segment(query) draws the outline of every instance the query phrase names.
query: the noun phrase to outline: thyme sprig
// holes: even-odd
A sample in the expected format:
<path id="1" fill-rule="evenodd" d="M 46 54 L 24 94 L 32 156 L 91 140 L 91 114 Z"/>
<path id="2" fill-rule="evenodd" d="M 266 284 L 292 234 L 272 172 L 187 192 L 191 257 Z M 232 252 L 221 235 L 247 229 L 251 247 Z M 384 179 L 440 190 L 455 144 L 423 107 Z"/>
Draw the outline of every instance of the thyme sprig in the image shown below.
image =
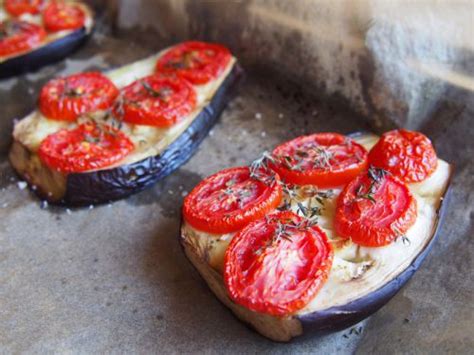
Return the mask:
<path id="1" fill-rule="evenodd" d="M 296 149 L 292 156 L 286 155 L 281 155 L 274 157 L 281 165 L 285 166 L 287 169 L 295 171 L 302 171 L 304 165 L 313 163 L 313 168 L 329 168 L 331 165 L 331 159 L 333 159 L 333 153 L 321 146 L 317 145 L 313 145 L 310 147 L 306 147 L 303 149 Z"/>
<path id="2" fill-rule="evenodd" d="M 331 166 L 330 160 L 333 158 L 333 154 L 325 148 L 318 146 L 315 147 L 311 149 L 315 152 L 314 165 L 318 168 L 327 168 Z"/>
<path id="3" fill-rule="evenodd" d="M 170 88 L 166 87 L 162 88 L 158 90 L 154 89 L 150 84 L 145 81 L 141 81 L 140 84 L 141 82 L 142 87 L 146 90 L 148 94 L 155 98 L 159 98 L 165 101 L 169 99 L 169 95 L 170 96 L 172 91 Z"/>
<path id="4" fill-rule="evenodd" d="M 268 186 L 272 186 L 276 181 L 275 175 L 269 166 L 269 163 L 275 163 L 275 159 L 272 154 L 265 150 L 261 156 L 261 157 L 253 161 L 250 165 L 250 177 L 253 179 L 258 180 L 262 182 Z"/>
<path id="5" fill-rule="evenodd" d="M 82 96 L 85 93 L 83 92 L 82 92 L 76 88 L 70 86 L 70 83 L 67 77 L 64 80 L 64 90 L 62 94 L 62 96 L 73 98 Z"/>
<path id="6" fill-rule="evenodd" d="M 313 186 L 306 186 L 302 187 L 295 185 L 291 185 L 282 183 L 282 187 L 283 191 L 286 196 L 283 205 L 279 207 L 279 210 L 290 210 L 292 206 L 291 201 L 296 199 L 296 207 L 297 213 L 304 217 L 317 220 L 317 217 L 321 215 L 324 209 L 324 205 L 327 199 L 334 196 L 334 192 L 331 190 L 322 191 Z M 302 196 L 304 198 L 308 198 L 308 206 L 303 205 L 301 201 Z M 317 201 L 320 206 L 313 206 L 313 199 Z"/>
<path id="7" fill-rule="evenodd" d="M 367 173 L 369 178 L 370 178 L 371 182 L 368 189 L 364 193 L 364 184 L 359 185 L 356 189 L 356 200 L 367 199 L 373 203 L 377 203 L 376 202 L 374 195 L 375 194 L 377 185 L 382 182 L 382 181 L 388 173 L 385 169 L 377 168 L 370 166 Z"/>
<path id="8" fill-rule="evenodd" d="M 278 221 L 273 221 L 272 218 L 273 217 L 265 216 L 267 224 L 276 224 L 275 230 L 272 237 L 261 247 L 255 251 L 255 255 L 260 255 L 268 248 L 274 246 L 283 240 L 290 242 L 292 242 L 291 234 L 297 231 L 304 232 L 316 225 L 316 222 L 307 219 L 303 219 L 297 222 L 291 220 L 287 222 Z"/>
<path id="9" fill-rule="evenodd" d="M 244 187 L 236 190 L 231 187 L 227 187 L 226 189 L 222 191 L 221 199 L 229 199 L 229 202 L 237 202 L 238 205 L 240 209 L 244 208 L 244 203 L 248 198 L 252 196 L 252 192 L 250 187 Z"/>
<path id="10" fill-rule="evenodd" d="M 392 228 L 396 234 L 396 236 L 394 240 L 396 243 L 400 238 L 404 246 L 409 246 L 411 243 L 410 239 L 403 233 L 395 227 L 392 227 Z"/>
<path id="11" fill-rule="evenodd" d="M 113 127 L 111 127 L 89 115 L 84 115 L 81 120 L 83 122 L 88 125 L 92 126 L 92 130 L 85 130 L 83 137 L 83 142 L 96 145 L 101 146 L 106 136 L 115 137 L 117 136 L 117 133 Z"/>

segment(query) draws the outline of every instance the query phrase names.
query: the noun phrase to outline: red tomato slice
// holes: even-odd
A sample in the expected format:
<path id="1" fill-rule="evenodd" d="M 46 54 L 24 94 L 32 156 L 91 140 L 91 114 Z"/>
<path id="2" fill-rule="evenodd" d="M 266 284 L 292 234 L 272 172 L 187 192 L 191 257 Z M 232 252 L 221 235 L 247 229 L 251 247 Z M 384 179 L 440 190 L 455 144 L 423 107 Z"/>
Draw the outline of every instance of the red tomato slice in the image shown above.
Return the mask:
<path id="1" fill-rule="evenodd" d="M 263 180 L 263 171 L 258 179 L 251 176 L 249 167 L 238 167 L 223 170 L 203 180 L 184 200 L 183 213 L 185 220 L 197 229 L 212 233 L 227 233 L 236 231 L 253 221 L 264 216 L 278 206 L 282 199 L 282 192 L 278 176 L 265 175 L 269 178 Z"/>
<path id="2" fill-rule="evenodd" d="M 5 0 L 4 5 L 7 12 L 11 15 L 16 17 L 27 13 L 30 14 L 39 14 L 42 3 L 43 5 L 43 0 Z"/>
<path id="3" fill-rule="evenodd" d="M 431 142 L 424 134 L 417 132 L 400 129 L 384 133 L 378 142 L 372 149 L 369 154 L 369 162 L 373 165 L 384 169 L 408 183 L 419 182 L 424 180 L 430 176 L 436 169 L 437 165 L 437 155 Z"/>
<path id="4" fill-rule="evenodd" d="M 332 264 L 333 256 L 332 248 L 325 233 L 316 225 L 311 226 L 309 222 L 291 212 L 279 212 L 258 220 L 248 225 L 233 238 L 225 254 L 224 263 L 224 279 L 230 298 L 235 302 L 254 311 L 269 314 L 275 316 L 285 316 L 304 308 L 315 296 L 327 279 Z"/>
<path id="5" fill-rule="evenodd" d="M 134 145 L 122 132 L 104 124 L 97 124 L 93 122 L 87 122 L 71 130 L 63 129 L 50 135 L 41 143 L 38 154 L 41 160 L 48 166 L 63 173 L 67 173 L 80 172 L 102 168 L 110 165 L 122 159 L 134 149 Z"/>
<path id="6" fill-rule="evenodd" d="M 354 243 L 364 246 L 375 247 L 387 245 L 397 238 L 402 236 L 415 223 L 417 215 L 417 203 L 406 184 L 382 169 L 370 168 L 368 172 L 357 177 L 347 185 L 338 197 L 334 224 L 336 232 L 343 238 L 351 238 Z"/>
<path id="7" fill-rule="evenodd" d="M 231 58 L 231 54 L 229 50 L 222 45 L 193 41 L 188 41 L 175 46 L 158 59 L 156 68 L 157 72 L 164 73 L 175 73 L 194 84 L 204 84 L 214 79 L 224 71 L 228 64 Z"/>
<path id="8" fill-rule="evenodd" d="M 113 103 L 119 92 L 113 83 L 105 76 L 97 72 L 91 72 L 72 75 L 66 77 L 50 80 L 42 89 L 39 98 L 39 108 L 43 115 L 50 119 L 70 121 L 74 121 L 81 115 L 91 112 L 108 109 Z"/>
<path id="9" fill-rule="evenodd" d="M 275 161 L 272 167 L 280 176 L 285 182 L 300 185 L 316 185 L 322 188 L 333 187 L 345 184 L 351 180 L 361 172 L 367 168 L 367 152 L 365 148 L 350 138 L 336 133 L 318 133 L 312 135 L 299 137 L 284 143 L 274 149 L 273 154 Z"/>
<path id="10" fill-rule="evenodd" d="M 55 32 L 63 30 L 73 30 L 82 28 L 84 25 L 86 16 L 84 12 L 78 5 L 70 4 L 64 2 L 52 1 L 46 8 L 43 12 L 43 22 L 45 27 L 48 31 Z"/>
<path id="11" fill-rule="evenodd" d="M 119 118 L 128 123 L 161 127 L 169 127 L 180 121 L 194 109 L 196 105 L 196 94 L 194 89 L 189 83 L 182 79 L 175 77 L 169 77 L 157 75 L 153 75 L 138 80 L 132 83 L 121 90 L 121 98 L 115 107 L 114 112 Z"/>
<path id="12" fill-rule="evenodd" d="M 6 56 L 27 51 L 38 46 L 38 45 L 42 43 L 46 35 L 46 33 L 43 28 L 35 24 L 24 21 L 16 20 L 10 19 L 12 20 L 6 20 L 0 23 L 0 56 Z"/>

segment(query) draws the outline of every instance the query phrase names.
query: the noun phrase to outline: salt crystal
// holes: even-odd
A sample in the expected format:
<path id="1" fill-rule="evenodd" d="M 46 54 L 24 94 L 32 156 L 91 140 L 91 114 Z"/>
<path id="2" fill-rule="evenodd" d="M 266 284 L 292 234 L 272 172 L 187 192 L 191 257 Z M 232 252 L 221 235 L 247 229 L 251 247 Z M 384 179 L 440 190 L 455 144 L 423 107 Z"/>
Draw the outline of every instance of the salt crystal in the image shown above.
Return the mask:
<path id="1" fill-rule="evenodd" d="M 182 197 L 184 197 L 189 193 L 187 191 L 183 191 L 181 194 Z"/>
<path id="2" fill-rule="evenodd" d="M 284 115 L 283 113 L 279 113 L 278 117 L 281 119 L 285 116 Z"/>
<path id="3" fill-rule="evenodd" d="M 19 181 L 17 184 L 17 185 L 20 190 L 24 190 L 27 186 L 27 183 L 23 181 Z"/>
<path id="4" fill-rule="evenodd" d="M 67 207 L 66 212 L 69 216 L 70 215 L 72 214 L 71 210 L 68 208 Z"/>
<path id="5" fill-rule="evenodd" d="M 266 137 L 266 132 L 264 131 L 262 132 L 261 133 L 261 137 Z"/>
<path id="6" fill-rule="evenodd" d="M 261 113 L 257 113 L 256 112 L 255 117 L 257 120 L 261 120 L 262 116 L 262 114 Z"/>
<path id="7" fill-rule="evenodd" d="M 173 193 L 173 191 L 172 190 L 168 190 L 168 192 L 171 196 Z"/>

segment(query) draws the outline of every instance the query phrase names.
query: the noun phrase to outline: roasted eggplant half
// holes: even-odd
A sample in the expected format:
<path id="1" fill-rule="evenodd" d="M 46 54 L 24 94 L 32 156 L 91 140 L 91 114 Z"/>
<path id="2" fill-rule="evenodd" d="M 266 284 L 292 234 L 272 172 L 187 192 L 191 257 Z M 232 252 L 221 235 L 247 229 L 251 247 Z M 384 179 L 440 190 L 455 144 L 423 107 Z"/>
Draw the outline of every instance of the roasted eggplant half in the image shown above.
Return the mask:
<path id="1" fill-rule="evenodd" d="M 310 211 L 316 211 L 318 228 L 324 231 L 333 248 L 332 266 L 324 283 L 317 293 L 308 300 L 305 305 L 286 314 L 279 309 L 271 308 L 267 301 L 259 305 L 260 289 L 256 287 L 239 299 L 235 294 L 242 295 L 242 290 L 229 288 L 235 283 L 241 285 L 242 280 L 229 281 L 228 272 L 239 269 L 231 264 L 234 257 L 242 260 L 240 279 L 247 277 L 260 286 L 264 283 L 262 294 L 279 298 L 280 294 L 295 292 L 297 286 L 279 290 L 273 285 L 284 278 L 289 284 L 292 278 L 302 277 L 303 273 L 293 273 L 282 277 L 278 266 L 290 261 L 282 270 L 293 270 L 291 259 L 298 256 L 289 252 L 276 263 L 267 262 L 269 269 L 257 277 L 253 270 L 258 270 L 256 264 L 262 256 L 261 246 L 275 248 L 276 242 L 287 243 L 282 237 L 291 240 L 292 235 L 286 235 L 280 224 L 275 230 L 280 241 L 273 236 L 270 243 L 259 244 L 259 237 L 264 231 L 251 229 L 271 218 L 269 214 L 244 228 L 251 243 L 247 248 L 238 249 L 238 244 L 244 244 L 243 230 L 226 233 L 222 221 L 201 220 L 190 212 L 188 204 L 194 203 L 192 194 L 183 206 L 183 218 L 179 240 L 186 255 L 221 302 L 227 306 L 238 318 L 264 336 L 275 341 L 286 342 L 297 336 L 326 333 L 350 327 L 374 313 L 396 294 L 418 269 L 436 240 L 446 206 L 453 166 L 437 158 L 437 165 L 433 173 L 423 181 L 405 185 L 416 202 L 416 221 L 411 220 L 409 228 L 386 245 L 377 247 L 355 244 L 351 238 L 345 240 L 337 233 L 334 222 L 338 207 L 338 197 L 345 189 L 341 187 L 328 189 L 320 188 L 315 190 L 308 184 L 298 190 L 283 188 L 283 202 L 277 209 L 291 209 L 295 214 L 304 215 Z M 236 180 L 242 187 L 243 181 L 234 177 L 223 192 L 228 203 L 251 203 L 245 200 L 250 194 L 241 189 L 235 196 Z M 379 141 L 379 137 L 369 133 L 358 133 L 350 136 L 368 151 Z M 366 191 L 359 191 L 361 199 L 367 199 L 364 203 L 371 207 L 373 196 L 367 196 Z M 194 189 L 205 192 L 204 181 Z M 226 221 L 231 221 L 230 212 L 226 211 Z M 210 202 L 202 202 L 200 209 L 204 209 Z M 270 284 L 261 281 L 273 277 Z M 239 232 L 239 242 L 232 243 Z M 317 192 L 308 196 L 309 189 Z M 206 190 L 208 195 L 217 192 Z M 231 169 L 222 171 L 228 174 Z M 252 211 L 258 209 L 252 205 Z M 254 253 L 251 259 L 248 253 Z M 247 218 L 248 214 L 240 217 Z"/>
<path id="2" fill-rule="evenodd" d="M 66 4 L 81 10 L 81 24 L 76 28 L 66 29 L 61 29 L 61 27 L 45 28 L 44 14 L 50 2 L 36 2 L 42 6 L 38 13 L 26 13 L 14 16 L 6 10 L 8 0 L 0 4 L 0 19 L 2 36 L 1 36 L 3 43 L 5 38 L 10 37 L 9 42 L 13 36 L 22 37 L 20 40 L 26 41 L 26 34 L 32 37 L 33 41 L 28 46 L 17 42 L 13 43 L 6 43 L 6 47 L 16 47 L 16 50 L 10 52 L 8 48 L 4 51 L 0 49 L 0 79 L 7 78 L 27 72 L 33 71 L 47 65 L 58 61 L 66 57 L 80 47 L 91 36 L 94 26 L 94 14 L 92 9 L 87 5 L 78 1 L 67 1 Z M 40 32 L 31 33 L 36 27 Z M 30 24 L 32 28 L 27 28 Z M 71 16 L 76 15 L 72 12 Z"/>
<path id="3" fill-rule="evenodd" d="M 179 122 L 168 127 L 159 127 L 141 124 L 135 124 L 118 121 L 107 111 L 98 111 L 92 114 L 88 114 L 86 118 L 108 123 L 120 126 L 116 131 L 129 137 L 134 145 L 133 149 L 127 156 L 103 168 L 91 168 L 79 172 L 58 170 L 47 164 L 38 154 L 41 144 L 52 134 L 62 129 L 70 129 L 78 126 L 82 118 L 75 121 L 59 121 L 46 118 L 39 109 L 15 124 L 13 135 L 14 140 L 9 156 L 10 162 L 21 177 L 25 179 L 40 197 L 52 203 L 74 206 L 81 206 L 106 202 L 119 199 L 143 190 L 171 173 L 190 158 L 196 151 L 199 145 L 206 136 L 233 95 L 243 73 L 236 61 L 229 53 L 229 59 L 222 70 L 211 80 L 203 84 L 190 85 L 195 89 L 195 105 L 189 113 L 179 118 Z M 161 52 L 148 58 L 106 73 L 106 77 L 121 90 L 139 83 L 138 91 L 142 90 L 154 100 L 163 93 L 156 91 L 144 81 L 150 77 L 155 77 L 156 62 L 171 49 L 166 49 Z M 138 107 L 135 101 L 131 103 L 132 110 Z M 163 98 L 162 106 L 168 98 Z M 133 88 L 133 95 L 137 94 Z"/>

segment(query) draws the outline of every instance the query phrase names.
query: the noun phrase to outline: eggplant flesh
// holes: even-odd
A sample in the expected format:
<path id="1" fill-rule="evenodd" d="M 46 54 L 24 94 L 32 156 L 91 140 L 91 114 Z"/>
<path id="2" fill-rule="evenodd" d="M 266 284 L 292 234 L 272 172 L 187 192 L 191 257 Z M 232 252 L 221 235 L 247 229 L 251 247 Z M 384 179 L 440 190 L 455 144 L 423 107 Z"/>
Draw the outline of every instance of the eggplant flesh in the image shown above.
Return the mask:
<path id="1" fill-rule="evenodd" d="M 332 268 L 327 281 L 318 293 L 303 309 L 284 317 L 277 317 L 252 311 L 233 302 L 229 297 L 222 278 L 223 262 L 225 251 L 235 233 L 223 234 L 212 234 L 197 230 L 183 220 L 181 227 L 180 242 L 188 258 L 208 284 L 217 297 L 241 320 L 249 325 L 262 335 L 275 341 L 290 341 L 293 337 L 335 331 L 349 327 L 369 316 L 389 301 L 411 277 L 419 267 L 434 243 L 446 207 L 450 181 L 453 171 L 452 165 L 438 159 L 438 166 L 434 174 L 423 182 L 409 185 L 410 189 L 417 200 L 418 217 L 416 222 L 406 234 L 407 239 L 399 238 L 386 247 L 371 248 L 358 246 L 350 241 L 339 239 L 333 228 L 333 221 L 337 197 L 342 188 L 332 190 L 332 197 L 326 199 L 321 207 L 323 212 L 318 219 L 318 225 L 325 231 L 333 246 L 335 254 Z M 352 136 L 369 150 L 379 138 L 372 134 L 362 133 Z M 297 213 L 297 202 L 305 204 L 309 203 L 308 199 L 292 200 L 285 197 L 291 204 L 293 211 Z M 316 201 L 311 201 L 313 207 Z"/>
<path id="2" fill-rule="evenodd" d="M 137 148 L 134 152 L 113 166 L 103 169 L 79 173 L 62 174 L 43 164 L 36 153 L 40 142 L 48 135 L 62 128 L 72 127 L 77 124 L 46 119 L 36 110 L 15 125 L 13 143 L 9 156 L 10 161 L 19 175 L 27 181 L 37 195 L 51 203 L 73 206 L 84 206 L 92 204 L 104 203 L 123 198 L 147 188 L 171 173 L 190 158 L 216 122 L 219 116 L 233 95 L 234 90 L 243 76 L 243 71 L 233 58 L 225 71 L 210 87 L 198 90 L 198 101 L 202 102 L 196 110 L 181 122 L 169 129 L 161 129 L 145 126 L 124 124 L 122 129 L 134 142 Z M 138 78 L 150 74 L 157 58 L 165 51 L 146 59 L 106 73 L 117 86 L 122 87 Z M 151 135 L 155 140 L 141 148 L 142 139 Z"/>
<path id="3" fill-rule="evenodd" d="M 42 67 L 59 61 L 66 57 L 84 44 L 93 32 L 94 24 L 94 16 L 93 12 L 86 4 L 80 3 L 80 5 L 86 14 L 86 20 L 85 24 L 82 28 L 75 30 L 62 31 L 47 35 L 46 41 L 37 47 L 30 50 L 9 56 L 4 58 L 0 57 L 0 79 L 4 79 L 36 70 Z"/>

